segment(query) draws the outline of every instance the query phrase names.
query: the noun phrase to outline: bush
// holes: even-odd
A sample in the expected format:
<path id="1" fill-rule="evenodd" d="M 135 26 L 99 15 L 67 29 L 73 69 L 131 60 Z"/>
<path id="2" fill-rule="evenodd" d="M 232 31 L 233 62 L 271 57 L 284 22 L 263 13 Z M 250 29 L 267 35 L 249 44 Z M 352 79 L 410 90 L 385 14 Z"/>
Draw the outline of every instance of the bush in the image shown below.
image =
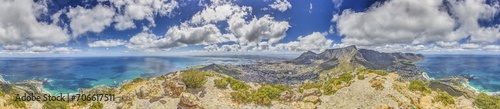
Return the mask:
<path id="1" fill-rule="evenodd" d="M 341 74 L 338 78 L 340 80 L 344 82 L 348 82 L 351 81 L 354 76 L 350 73 L 345 73 Z"/>
<path id="2" fill-rule="evenodd" d="M 133 79 L 132 83 L 138 83 L 144 81 L 143 79 L 138 77 L 138 78 Z"/>
<path id="3" fill-rule="evenodd" d="M 365 78 L 366 77 L 362 74 L 357 76 L 358 80 L 364 80 Z"/>
<path id="4" fill-rule="evenodd" d="M 103 109 L 103 104 L 99 102 L 93 102 L 91 106 L 90 105 L 90 109 Z"/>
<path id="5" fill-rule="evenodd" d="M 447 92 L 443 92 L 439 91 L 439 88 L 438 91 L 438 95 L 435 97 L 436 101 L 441 102 L 445 105 L 454 104 L 454 102 L 455 102 L 453 97 L 449 94 Z"/>
<path id="6" fill-rule="evenodd" d="M 204 72 L 197 70 L 186 70 L 185 72 L 184 70 L 182 74 L 181 72 L 182 82 L 184 82 L 187 88 L 199 88 L 205 84 L 207 80 L 207 78 Z"/>
<path id="7" fill-rule="evenodd" d="M 423 93 L 431 93 L 430 87 L 429 89 L 427 86 L 423 81 L 419 80 L 414 80 L 410 82 L 409 89 L 412 91 L 419 91 Z"/>
<path id="8" fill-rule="evenodd" d="M 305 90 L 309 89 L 316 88 L 320 89 L 322 87 L 322 83 L 318 83 L 320 82 L 316 83 L 306 83 L 302 84 L 299 88 L 299 91 L 302 92 Z"/>
<path id="9" fill-rule="evenodd" d="M 241 103 L 253 103 L 263 105 L 270 105 L 271 101 L 277 99 L 283 91 L 289 90 L 290 89 L 283 85 L 265 85 L 256 90 L 240 90 L 236 92 L 231 92 L 231 97 L 234 102 Z"/>
<path id="10" fill-rule="evenodd" d="M 474 104 L 478 106 L 479 108 L 486 109 L 500 109 L 500 97 L 496 96 L 490 96 L 484 93 L 480 93 L 476 98 L 474 102 Z"/>
<path id="11" fill-rule="evenodd" d="M 216 79 L 215 81 L 214 79 L 215 86 L 219 88 L 227 88 L 227 87 L 229 83 L 224 79 Z"/>
<path id="12" fill-rule="evenodd" d="M 330 95 L 336 93 L 337 90 L 333 88 L 333 84 L 325 84 L 325 86 L 324 84 L 322 88 L 323 90 L 323 94 L 328 95 Z"/>
<path id="13" fill-rule="evenodd" d="M 69 109 L 69 105 L 67 101 L 47 101 L 43 106 L 44 109 Z"/>
<path id="14" fill-rule="evenodd" d="M 260 87 L 257 91 L 257 93 L 261 93 L 266 95 L 269 98 L 274 100 L 275 99 L 279 98 L 280 94 L 284 91 L 288 90 L 288 88 L 286 86 L 282 85 L 267 85 Z"/>
<path id="15" fill-rule="evenodd" d="M 247 90 L 251 87 L 244 82 L 236 80 L 232 78 L 226 78 L 226 81 L 228 81 L 230 85 L 230 87 L 234 90 L 238 90 L 236 91 L 243 90 Z"/>
<path id="16" fill-rule="evenodd" d="M 2 88 L 0 88 L 0 96 L 3 97 L 6 95 Z"/>

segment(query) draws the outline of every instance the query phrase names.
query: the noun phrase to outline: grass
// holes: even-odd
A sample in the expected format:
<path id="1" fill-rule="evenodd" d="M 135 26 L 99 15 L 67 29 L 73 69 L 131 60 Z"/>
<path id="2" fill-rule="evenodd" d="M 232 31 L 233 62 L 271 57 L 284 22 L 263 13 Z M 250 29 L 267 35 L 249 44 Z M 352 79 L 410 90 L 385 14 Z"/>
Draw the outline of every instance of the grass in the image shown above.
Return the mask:
<path id="1" fill-rule="evenodd" d="M 227 87 L 229 83 L 224 79 L 216 79 L 215 81 L 214 79 L 215 86 L 218 88 L 227 88 Z"/>
<path id="2" fill-rule="evenodd" d="M 302 92 L 305 90 L 309 89 L 316 88 L 320 89 L 323 85 L 322 83 L 318 82 L 314 83 L 306 83 L 302 84 L 299 88 L 299 91 Z"/>
<path id="3" fill-rule="evenodd" d="M 474 104 L 478 107 L 482 109 L 500 109 L 500 97 L 496 96 L 490 96 L 484 93 L 480 93 L 476 98 L 474 102 Z"/>
<path id="4" fill-rule="evenodd" d="M 414 91 L 419 91 L 423 93 L 428 93 L 429 95 L 432 91 L 431 90 L 423 81 L 419 80 L 414 80 L 412 81 L 411 81 L 409 86 L 409 90 Z"/>
<path id="5" fill-rule="evenodd" d="M 184 82 L 187 88 L 199 88 L 203 86 L 207 81 L 206 72 L 201 71 L 197 70 L 186 70 L 181 73 L 182 81 L 183 82 Z"/>
<path id="6" fill-rule="evenodd" d="M 48 101 L 44 103 L 43 108 L 46 109 L 69 109 L 69 103 L 66 101 Z"/>
<path id="7" fill-rule="evenodd" d="M 237 80 L 227 77 L 229 78 L 224 79 L 229 82 L 231 88 L 234 90 L 240 91 L 241 90 L 247 90 L 251 87 L 244 82 Z"/>
<path id="8" fill-rule="evenodd" d="M 289 90 L 290 89 L 283 85 L 275 85 L 269 84 L 261 87 L 256 90 L 240 90 L 235 92 L 231 92 L 231 97 L 234 102 L 241 103 L 253 103 L 261 105 L 270 105 L 271 101 L 274 100 L 278 99 L 280 95 L 283 91 Z"/>
<path id="9" fill-rule="evenodd" d="M 91 106 L 90 105 L 90 109 L 103 109 L 103 104 L 99 102 L 93 102 Z"/>
<path id="10" fill-rule="evenodd" d="M 26 107 L 26 103 L 23 101 L 17 101 L 16 102 L 15 97 L 10 97 L 12 98 L 8 99 L 4 105 L 12 105 L 16 108 L 25 108 Z"/>
<path id="11" fill-rule="evenodd" d="M 438 88 L 437 93 L 439 94 L 435 97 L 436 101 L 441 102 L 445 105 L 454 104 L 454 102 L 455 102 L 453 97 L 449 94 L 446 92 L 440 91 Z"/>

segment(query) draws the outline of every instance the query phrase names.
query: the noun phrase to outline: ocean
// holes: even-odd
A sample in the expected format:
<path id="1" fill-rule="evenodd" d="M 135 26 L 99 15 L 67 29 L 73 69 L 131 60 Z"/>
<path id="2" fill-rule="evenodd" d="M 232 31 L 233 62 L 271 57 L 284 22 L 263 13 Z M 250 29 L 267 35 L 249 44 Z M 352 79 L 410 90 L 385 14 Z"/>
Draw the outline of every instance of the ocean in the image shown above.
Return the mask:
<path id="1" fill-rule="evenodd" d="M 419 66 L 427 73 L 429 77 L 436 79 L 451 77 L 458 77 L 456 76 L 465 77 L 469 77 L 469 85 L 474 88 L 481 92 L 492 93 L 500 93 L 500 55 L 425 55 L 425 60 L 415 63 Z"/>
<path id="2" fill-rule="evenodd" d="M 113 87 L 116 87 L 125 80 L 133 79 L 139 77 L 144 78 L 153 77 L 185 69 L 191 66 L 206 65 L 214 63 L 219 64 L 245 64 L 254 62 L 248 59 L 230 58 L 193 57 L 57 57 L 59 58 L 51 57 L 26 57 L 4 58 L 0 58 L 0 74 L 4 75 L 3 79 L 11 83 L 29 80 L 40 80 L 44 81 L 43 88 L 53 94 L 58 93 L 75 93 L 80 88 L 91 88 L 100 85 L 105 85 Z"/>

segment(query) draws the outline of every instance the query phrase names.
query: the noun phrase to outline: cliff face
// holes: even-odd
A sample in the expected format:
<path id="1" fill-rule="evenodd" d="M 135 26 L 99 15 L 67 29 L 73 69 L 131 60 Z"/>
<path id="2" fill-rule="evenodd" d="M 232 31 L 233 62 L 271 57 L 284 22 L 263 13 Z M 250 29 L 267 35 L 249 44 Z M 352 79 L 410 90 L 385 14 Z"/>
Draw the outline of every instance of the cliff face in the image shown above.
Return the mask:
<path id="1" fill-rule="evenodd" d="M 363 49 L 359 49 L 355 46 L 349 46 L 344 48 L 330 49 L 326 50 L 322 53 L 316 54 L 309 51 L 288 62 L 298 65 L 318 65 L 321 70 L 327 70 L 341 66 L 342 67 L 347 67 L 356 68 L 362 66 L 366 68 L 373 69 L 386 70 L 392 72 L 396 72 L 404 78 L 418 79 L 422 72 L 419 67 L 413 64 L 415 62 L 424 59 L 424 56 L 420 54 L 406 53 L 385 53 L 372 50 Z"/>

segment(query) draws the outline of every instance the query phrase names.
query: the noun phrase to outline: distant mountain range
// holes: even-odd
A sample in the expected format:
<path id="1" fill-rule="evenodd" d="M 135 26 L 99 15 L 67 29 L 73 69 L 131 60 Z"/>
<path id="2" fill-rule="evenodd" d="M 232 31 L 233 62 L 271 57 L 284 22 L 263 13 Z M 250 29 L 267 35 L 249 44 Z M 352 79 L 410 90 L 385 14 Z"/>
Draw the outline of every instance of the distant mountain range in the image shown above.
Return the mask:
<path id="1" fill-rule="evenodd" d="M 323 71 L 334 68 L 341 67 L 357 68 L 362 66 L 369 69 L 373 69 L 386 70 L 390 72 L 398 72 L 402 77 L 411 78 L 418 77 L 422 72 L 419 67 L 413 64 L 413 63 L 424 59 L 424 56 L 421 54 L 407 53 L 400 53 L 402 52 L 394 53 L 385 53 L 372 50 L 362 49 L 358 49 L 355 45 L 344 47 L 345 48 L 328 49 L 318 54 L 311 51 L 308 51 L 302 54 L 299 57 L 287 62 L 293 63 L 299 65 L 318 65 L 319 69 Z"/>
<path id="2" fill-rule="evenodd" d="M 244 81 L 251 82 L 280 83 L 278 84 L 294 84 L 303 82 L 305 80 L 318 80 L 321 78 L 326 78 L 333 77 L 343 72 L 350 71 L 363 67 L 368 69 L 379 70 L 384 70 L 397 73 L 404 79 L 423 79 L 422 72 L 419 67 L 413 64 L 415 62 L 424 59 L 424 56 L 420 54 L 406 53 L 386 53 L 364 49 L 359 49 L 354 46 L 348 46 L 348 47 L 332 49 L 328 49 L 318 54 L 308 51 L 302 54 L 297 58 L 285 61 L 275 62 L 260 62 L 248 65 L 224 65 L 212 64 L 198 69 L 203 70 L 210 70 L 228 75 Z"/>

